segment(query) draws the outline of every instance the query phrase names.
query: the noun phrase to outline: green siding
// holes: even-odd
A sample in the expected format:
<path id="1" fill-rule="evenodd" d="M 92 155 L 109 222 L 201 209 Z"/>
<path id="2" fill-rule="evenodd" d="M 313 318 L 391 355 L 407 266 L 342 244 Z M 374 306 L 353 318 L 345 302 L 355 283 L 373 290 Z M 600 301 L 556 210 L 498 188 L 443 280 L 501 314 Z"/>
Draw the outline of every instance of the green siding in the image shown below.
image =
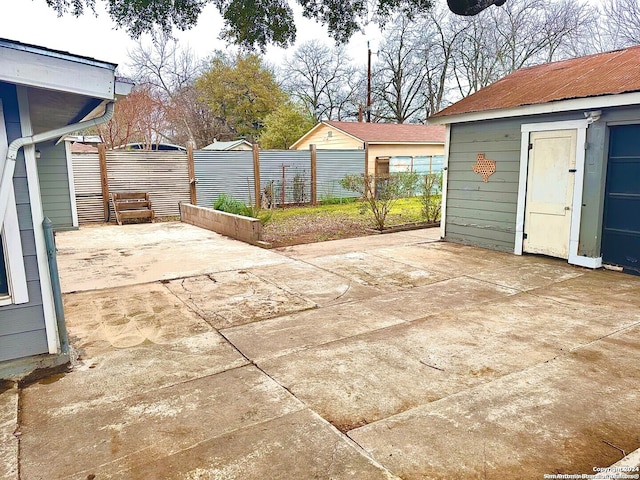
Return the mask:
<path id="1" fill-rule="evenodd" d="M 513 251 L 515 239 L 515 215 L 517 199 L 520 147 L 520 123 L 511 121 L 487 121 L 451 125 L 451 132 L 448 169 L 446 232 L 445 239 L 449 241 L 474 245 L 505 251 Z M 477 162 L 477 153 L 484 153 L 486 158 L 496 161 L 496 171 L 485 184 L 481 176 L 473 172 L 473 165 Z"/>
<path id="2" fill-rule="evenodd" d="M 530 123 L 585 119 L 581 112 L 569 114 L 540 116 L 481 121 L 451 125 L 451 131 L 448 166 L 446 229 L 445 240 L 478 246 L 496 250 L 513 252 L 515 244 L 516 211 L 517 207 L 520 165 L 521 124 Z M 481 176 L 473 172 L 473 165 L 477 163 L 477 153 L 484 153 L 486 158 L 496 161 L 496 171 L 485 184 Z"/>
<path id="3" fill-rule="evenodd" d="M 40 285 L 37 265 L 35 241 L 30 207 L 24 158 L 21 150 L 18 157 L 14 177 L 14 185 L 23 253 L 27 277 L 27 284 L 29 295 L 29 303 L 22 305 L 15 305 L 0 307 L 0 362 L 41 354 L 48 352 Z M 21 136 L 17 99 L 15 86 L 0 82 L 0 98 L 3 104 L 5 125 L 9 142 Z"/>
<path id="4" fill-rule="evenodd" d="M 54 141 L 43 144 L 38 144 L 37 148 L 41 154 L 38 160 L 38 172 L 44 216 L 49 218 L 52 222 L 54 229 L 63 230 L 73 228 L 73 222 L 70 198 L 70 191 L 68 179 L 66 153 L 64 142 L 56 146 Z"/>
<path id="5" fill-rule="evenodd" d="M 565 113 L 484 121 L 451 125 L 451 133 L 448 174 L 446 229 L 445 240 L 512 252 L 515 245 L 515 229 L 520 162 L 521 124 L 585 119 L 583 111 Z M 608 132 L 610 124 L 640 123 L 640 108 L 633 106 L 603 109 L 601 119 L 587 128 L 587 144 L 581 221 L 578 254 L 589 257 L 600 257 L 600 251 L 609 136 Z M 496 161 L 496 171 L 486 184 L 472 169 L 478 153 L 484 153 L 486 157 Z"/>

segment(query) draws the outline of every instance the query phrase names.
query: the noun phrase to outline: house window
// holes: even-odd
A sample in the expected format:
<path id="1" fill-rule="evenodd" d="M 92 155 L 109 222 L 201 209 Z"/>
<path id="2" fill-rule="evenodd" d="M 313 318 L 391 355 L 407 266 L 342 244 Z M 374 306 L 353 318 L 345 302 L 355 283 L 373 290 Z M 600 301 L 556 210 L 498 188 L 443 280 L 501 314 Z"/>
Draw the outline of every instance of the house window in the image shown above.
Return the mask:
<path id="1" fill-rule="evenodd" d="M 4 249 L 3 244 L 2 237 L 0 237 L 0 297 L 5 296 L 9 294 L 8 280 L 6 268 L 6 263 L 4 253 Z"/>

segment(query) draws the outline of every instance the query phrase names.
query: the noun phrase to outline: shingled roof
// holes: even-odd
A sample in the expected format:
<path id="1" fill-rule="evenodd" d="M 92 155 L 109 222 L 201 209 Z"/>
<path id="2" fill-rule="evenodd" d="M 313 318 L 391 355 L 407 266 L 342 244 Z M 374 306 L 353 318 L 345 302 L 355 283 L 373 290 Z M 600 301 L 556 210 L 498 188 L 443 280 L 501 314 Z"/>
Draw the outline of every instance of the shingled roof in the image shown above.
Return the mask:
<path id="1" fill-rule="evenodd" d="M 437 125 L 403 124 L 370 123 L 360 122 L 323 121 L 323 123 L 333 127 L 347 134 L 369 143 L 385 142 L 386 143 L 406 143 L 410 142 L 419 143 L 445 143 L 445 127 Z"/>
<path id="2" fill-rule="evenodd" d="M 487 111 L 507 109 L 573 99 L 580 99 L 640 91 L 640 45 L 629 48 L 531 67 L 521 69 L 488 86 L 431 116 L 430 119 Z"/>

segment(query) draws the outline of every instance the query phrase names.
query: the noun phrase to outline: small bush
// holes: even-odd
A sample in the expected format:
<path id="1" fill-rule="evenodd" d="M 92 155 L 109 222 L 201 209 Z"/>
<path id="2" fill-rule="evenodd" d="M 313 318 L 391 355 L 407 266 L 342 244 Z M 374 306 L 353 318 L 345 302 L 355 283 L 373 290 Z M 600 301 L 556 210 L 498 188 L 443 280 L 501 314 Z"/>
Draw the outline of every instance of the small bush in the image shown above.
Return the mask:
<path id="1" fill-rule="evenodd" d="M 422 213 L 427 222 L 435 222 L 440 219 L 441 211 L 441 204 L 443 180 L 443 172 L 426 174 L 421 177 L 420 186 L 421 193 Z"/>

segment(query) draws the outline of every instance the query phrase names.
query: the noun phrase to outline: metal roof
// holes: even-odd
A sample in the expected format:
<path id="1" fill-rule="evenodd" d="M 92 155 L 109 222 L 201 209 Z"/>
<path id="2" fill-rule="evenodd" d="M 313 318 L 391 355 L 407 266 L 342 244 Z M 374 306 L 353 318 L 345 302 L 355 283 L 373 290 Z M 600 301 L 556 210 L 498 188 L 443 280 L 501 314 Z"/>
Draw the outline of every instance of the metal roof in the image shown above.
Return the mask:
<path id="1" fill-rule="evenodd" d="M 509 109 L 531 105 L 537 105 L 557 101 L 595 97 L 640 91 L 640 45 L 619 50 L 525 68 L 519 70 L 486 87 L 433 115 L 429 118 L 436 118 L 495 110 Z"/>
<path id="2" fill-rule="evenodd" d="M 445 127 L 437 125 L 433 126 L 429 126 L 418 124 L 396 124 L 376 123 L 354 122 L 324 121 L 323 124 L 337 129 L 347 134 L 369 143 L 445 143 Z"/>

